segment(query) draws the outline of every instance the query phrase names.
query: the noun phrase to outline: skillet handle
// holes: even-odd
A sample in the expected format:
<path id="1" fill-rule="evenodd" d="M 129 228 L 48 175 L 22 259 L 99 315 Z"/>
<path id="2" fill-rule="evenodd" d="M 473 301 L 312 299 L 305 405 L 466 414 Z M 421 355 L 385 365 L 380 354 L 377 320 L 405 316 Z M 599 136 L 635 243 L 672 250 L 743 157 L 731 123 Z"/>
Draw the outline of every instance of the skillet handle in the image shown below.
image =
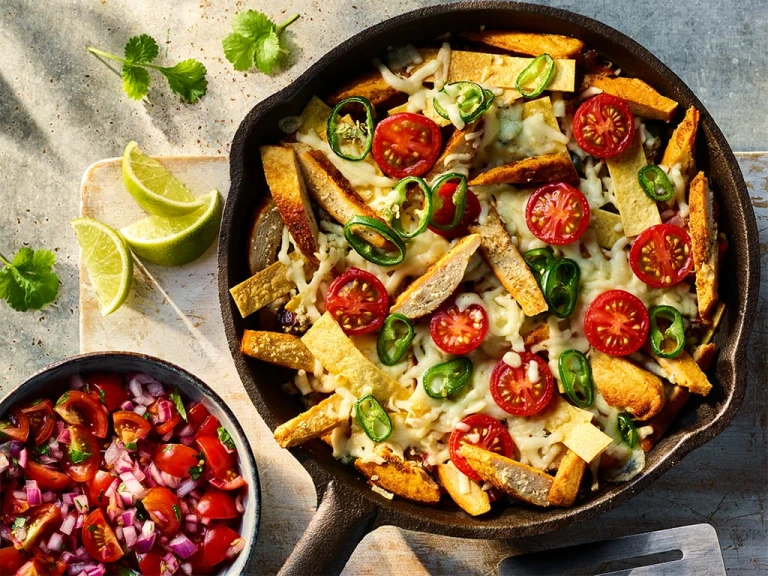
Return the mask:
<path id="1" fill-rule="evenodd" d="M 357 545 L 369 531 L 378 513 L 378 506 L 369 501 L 365 500 L 353 491 L 344 489 L 334 480 L 330 480 L 319 501 L 316 513 L 295 548 L 278 574 L 280 576 L 305 576 L 313 574 L 333 576 L 340 574 Z"/>

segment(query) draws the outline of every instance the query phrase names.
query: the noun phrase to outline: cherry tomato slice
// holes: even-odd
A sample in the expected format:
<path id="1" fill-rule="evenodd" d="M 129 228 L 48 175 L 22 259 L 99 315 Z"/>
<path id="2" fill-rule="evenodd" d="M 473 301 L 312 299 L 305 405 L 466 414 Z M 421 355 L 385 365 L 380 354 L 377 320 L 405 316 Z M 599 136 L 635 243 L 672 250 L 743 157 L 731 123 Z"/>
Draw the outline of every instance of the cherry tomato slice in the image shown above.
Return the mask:
<path id="1" fill-rule="evenodd" d="M 212 415 L 209 415 L 202 424 L 197 432 L 194 437 L 197 438 L 205 436 L 217 436 L 220 423 L 216 417 Z"/>
<path id="2" fill-rule="evenodd" d="M 125 444 L 129 444 L 147 436 L 151 430 L 151 426 L 146 419 L 131 411 L 118 411 L 113 413 L 113 423 L 115 432 L 120 439 Z"/>
<path id="3" fill-rule="evenodd" d="M 26 442 L 29 434 L 30 427 L 28 417 L 17 407 L 15 406 L 10 409 L 9 414 L 3 421 L 0 421 L 0 442 L 7 439 L 14 440 L 21 442 Z"/>
<path id="4" fill-rule="evenodd" d="M 68 475 L 64 473 L 44 465 L 29 460 L 25 469 L 25 474 L 27 479 L 36 481 L 40 489 L 44 491 L 48 490 L 56 492 L 60 492 L 68 488 L 73 484 L 72 480 Z"/>
<path id="5" fill-rule="evenodd" d="M 11 525 L 15 517 L 26 512 L 30 507 L 27 501 L 16 498 L 13 493 L 15 491 L 19 491 L 19 486 L 14 480 L 9 484 L 3 484 L 2 511 L 3 521 Z"/>
<path id="6" fill-rule="evenodd" d="M 612 290 L 600 294 L 590 305 L 586 312 L 584 322 L 584 329 L 585 335 L 591 346 L 603 353 L 615 356 L 625 356 L 638 350 L 645 342 L 649 332 L 650 322 L 648 311 L 642 301 L 631 293 L 621 290 Z"/>
<path id="7" fill-rule="evenodd" d="M 26 558 L 24 554 L 17 550 L 12 546 L 7 546 L 9 547 L 0 548 L 0 574 L 5 574 L 10 575 L 15 573 L 19 568 L 25 564 Z"/>
<path id="8" fill-rule="evenodd" d="M 89 514 L 86 518 L 82 528 L 82 536 L 83 544 L 90 556 L 98 562 L 115 562 L 123 556 L 123 551 L 112 529 L 107 522 L 102 509 L 96 509 Z"/>
<path id="9" fill-rule="evenodd" d="M 162 534 L 168 537 L 174 537 L 179 530 L 180 524 L 181 514 L 178 497 L 170 490 L 164 487 L 154 487 L 149 490 L 146 495 L 141 501 L 151 518 L 157 525 Z"/>
<path id="10" fill-rule="evenodd" d="M 384 173 L 395 178 L 403 178 L 407 176 L 421 176 L 432 168 L 440 152 L 442 141 L 440 129 L 436 123 L 422 115 L 410 113 L 399 113 L 388 116 L 377 125 L 374 134 L 372 148 L 374 159 Z"/>
<path id="11" fill-rule="evenodd" d="M 229 470 L 234 468 L 236 462 L 232 454 L 229 453 L 219 439 L 214 436 L 207 436 L 196 439 L 196 442 L 204 456 L 206 461 L 206 468 L 215 476 L 220 477 Z"/>
<path id="12" fill-rule="evenodd" d="M 384 286 L 373 274 L 352 266 L 332 282 L 325 297 L 325 307 L 331 314 L 347 335 L 355 335 L 366 334 L 378 330 L 383 324 L 389 310 L 389 296 Z"/>
<path id="13" fill-rule="evenodd" d="M 109 498 L 106 497 L 105 494 L 117 476 L 102 470 L 98 470 L 91 479 L 87 481 L 87 492 L 90 506 L 97 506 L 106 509 L 109 503 Z"/>
<path id="14" fill-rule="evenodd" d="M 90 395 L 77 390 L 69 390 L 62 395 L 56 403 L 54 409 L 67 424 L 86 426 L 98 438 L 105 438 L 108 430 L 108 422 L 106 409 L 100 402 Z"/>
<path id="15" fill-rule="evenodd" d="M 241 516 L 237 509 L 235 498 L 226 492 L 212 487 L 209 487 L 199 502 L 194 512 L 202 517 L 213 519 L 231 519 Z"/>
<path id="16" fill-rule="evenodd" d="M 236 490 L 246 485 L 245 479 L 234 469 L 230 469 L 217 476 L 209 477 L 209 482 L 212 486 L 221 490 L 228 491 Z"/>
<path id="17" fill-rule="evenodd" d="M 67 563 L 61 560 L 57 560 L 52 556 L 43 552 L 38 547 L 34 552 L 33 564 L 40 575 L 45 576 L 62 576 L 67 569 Z"/>
<path id="18" fill-rule="evenodd" d="M 227 554 L 231 547 L 237 545 L 242 538 L 239 533 L 225 525 L 217 524 L 210 527 L 206 533 L 203 548 L 205 560 L 210 565 L 214 566 L 228 558 Z"/>
<path id="19" fill-rule="evenodd" d="M 139 568 L 141 572 L 142 576 L 161 576 L 165 572 L 163 556 L 157 552 L 151 550 L 150 552 L 137 555 L 139 563 Z"/>
<path id="20" fill-rule="evenodd" d="M 461 423 L 451 434 L 449 441 L 450 459 L 460 471 L 473 480 L 480 480 L 481 478 L 467 462 L 460 452 L 462 445 L 469 443 L 510 458 L 514 455 L 515 445 L 506 427 L 496 419 L 482 414 L 473 414 L 463 419 Z"/>
<path id="21" fill-rule="evenodd" d="M 193 448 L 180 444 L 165 444 L 157 447 L 154 453 L 153 461 L 159 470 L 176 477 L 185 478 L 191 476 L 190 468 L 198 466 L 200 458 L 198 452 Z"/>
<path id="22" fill-rule="evenodd" d="M 155 429 L 159 435 L 163 436 L 172 431 L 181 420 L 181 418 L 177 411 L 175 405 L 171 405 L 171 411 L 172 415 L 171 418 L 162 423 L 155 426 Z M 148 412 L 153 416 L 158 416 L 158 410 L 159 402 L 164 401 L 168 401 L 167 397 L 163 396 L 154 401 L 148 408 Z"/>
<path id="23" fill-rule="evenodd" d="M 490 387 L 491 395 L 498 406 L 508 413 L 517 416 L 528 416 L 538 413 L 546 407 L 553 396 L 554 388 L 554 379 L 547 363 L 538 355 L 526 351 L 518 353 L 520 360 L 520 366 L 514 368 L 501 359 L 492 370 Z"/>
<path id="24" fill-rule="evenodd" d="M 434 314 L 430 322 L 430 333 L 433 340 L 438 347 L 445 352 L 458 355 L 465 354 L 477 348 L 483 341 L 488 331 L 488 317 L 484 307 L 477 304 L 471 304 L 461 312 L 452 298 L 440 307 Z"/>
<path id="25" fill-rule="evenodd" d="M 466 203 L 464 215 L 461 221 L 457 227 L 451 230 L 440 230 L 431 226 L 427 226 L 431 231 L 448 239 L 454 239 L 466 235 L 470 225 L 476 221 L 480 214 L 481 208 L 479 201 L 477 197 L 472 190 L 468 189 L 466 195 Z M 453 221 L 455 211 L 455 207 L 452 200 L 457 184 L 451 182 L 447 182 L 440 187 L 436 201 L 440 204 L 436 209 L 432 216 L 432 221 L 440 225 L 449 226 Z"/>
<path id="26" fill-rule="evenodd" d="M 211 414 L 203 404 L 198 402 L 193 404 L 187 411 L 188 419 L 188 424 L 196 431 L 202 426 L 206 419 Z"/>
<path id="27" fill-rule="evenodd" d="M 37 445 L 43 444 L 51 435 L 55 427 L 55 417 L 52 402 L 48 399 L 36 401 L 23 407 L 21 411 L 28 419 L 30 429 L 34 435 L 34 440 Z"/>
<path id="28" fill-rule="evenodd" d="M 635 275 L 646 284 L 655 288 L 663 288 L 673 286 L 684 280 L 693 268 L 693 261 L 690 235 L 682 228 L 672 224 L 661 224 L 652 226 L 641 233 L 634 241 L 629 253 L 630 265 Z"/>
<path id="29" fill-rule="evenodd" d="M 128 395 L 122 381 L 122 377 L 118 374 L 112 373 L 91 373 L 84 376 L 86 385 L 90 391 L 94 393 L 101 403 L 105 405 L 108 411 L 112 412 L 120 408 L 121 405 L 128 400 Z"/>
<path id="30" fill-rule="evenodd" d="M 21 549 L 31 551 L 40 538 L 46 535 L 59 525 L 61 518 L 61 514 L 59 508 L 54 504 L 43 504 L 32 508 L 27 520 L 26 527 L 26 536 L 22 542 Z"/>
<path id="31" fill-rule="evenodd" d="M 578 190 L 569 184 L 561 182 L 547 184 L 537 189 L 528 199 L 525 215 L 527 225 L 532 234 L 544 242 L 554 245 L 562 245 L 569 244 L 579 239 L 587 229 L 590 219 L 590 209 L 586 197 Z"/>
<path id="32" fill-rule="evenodd" d="M 582 103 L 575 113 L 573 121 L 573 134 L 579 146 L 587 153 L 598 158 L 606 158 L 618 155 L 630 146 L 634 138 L 635 129 L 633 116 L 625 101 L 615 96 L 603 93 L 596 96 Z"/>
<path id="33" fill-rule="evenodd" d="M 98 469 L 100 458 L 100 449 L 97 439 L 85 427 L 72 425 L 69 429 L 70 435 L 70 443 L 64 451 L 64 457 L 62 461 L 62 467 L 69 477 L 78 482 L 86 482 L 94 476 Z"/>

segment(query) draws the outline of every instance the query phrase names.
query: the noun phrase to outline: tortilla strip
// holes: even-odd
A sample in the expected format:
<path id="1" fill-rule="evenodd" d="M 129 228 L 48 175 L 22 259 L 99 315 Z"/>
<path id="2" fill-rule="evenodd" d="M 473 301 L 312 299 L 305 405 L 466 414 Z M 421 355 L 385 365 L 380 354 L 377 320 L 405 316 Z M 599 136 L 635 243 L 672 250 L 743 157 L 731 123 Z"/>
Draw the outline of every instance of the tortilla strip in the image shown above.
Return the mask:
<path id="1" fill-rule="evenodd" d="M 610 250 L 616 242 L 624 237 L 624 233 L 622 224 L 621 215 L 598 208 L 591 211 L 591 219 L 590 226 L 594 229 L 598 243 L 603 248 Z"/>
<path id="2" fill-rule="evenodd" d="M 307 104 L 300 115 L 300 123 L 298 131 L 304 133 L 312 131 L 316 132 L 320 138 L 327 141 L 327 135 L 326 131 L 328 118 L 333 110 L 328 105 L 316 96 L 313 96 Z"/>
<path id="3" fill-rule="evenodd" d="M 563 438 L 562 443 L 589 464 L 598 456 L 614 441 L 591 423 L 593 416 L 590 412 L 571 405 L 558 394 L 553 399 L 539 416 L 545 419 L 544 428 L 551 433 L 559 433 Z"/>
<path id="4" fill-rule="evenodd" d="M 690 397 L 690 393 L 687 389 L 680 386 L 671 386 L 667 396 L 666 402 L 662 410 L 655 416 L 647 421 L 645 425 L 652 427 L 652 432 L 641 440 L 641 446 L 645 452 L 650 451 L 655 444 L 661 439 L 684 406 Z"/>
<path id="5" fill-rule="evenodd" d="M 355 462 L 355 467 L 368 478 L 370 482 L 400 497 L 413 501 L 431 504 L 437 503 L 440 499 L 441 495 L 439 486 L 426 470 L 414 462 L 404 460 L 392 452 L 388 447 L 384 446 L 379 452 L 386 462 L 379 464 L 372 462 L 362 462 L 359 458 Z"/>
<path id="6" fill-rule="evenodd" d="M 468 478 L 465 480 L 469 486 L 469 492 L 463 493 L 461 476 L 462 474 L 450 460 L 446 463 L 438 466 L 436 468 L 438 478 L 443 487 L 460 508 L 472 516 L 478 516 L 490 511 L 491 507 L 488 495 L 477 482 Z"/>
<path id="7" fill-rule="evenodd" d="M 485 481 L 515 498 L 534 505 L 545 507 L 550 505 L 547 496 L 553 482 L 553 477 L 537 469 L 483 448 L 467 443 L 461 447 L 460 452 L 467 462 L 481 477 Z"/>
<path id="8" fill-rule="evenodd" d="M 467 266 L 471 257 L 480 245 L 481 241 L 479 234 L 471 234 L 461 239 L 446 252 L 433 264 L 429 267 L 425 273 L 410 284 L 399 296 L 391 308 L 390 313 L 399 313 L 411 319 L 423 317 L 438 308 L 440 304 L 450 296 L 462 281 Z"/>
<path id="9" fill-rule="evenodd" d="M 672 118 L 678 106 L 677 102 L 660 94 L 653 88 L 642 80 L 634 78 L 617 77 L 595 74 L 585 76 L 581 89 L 596 87 L 604 92 L 621 98 L 626 101 L 632 113 L 643 118 L 662 120 L 668 123 Z"/>
<path id="10" fill-rule="evenodd" d="M 638 180 L 638 171 L 648 164 L 641 142 L 641 136 L 638 131 L 634 141 L 627 150 L 606 160 L 612 182 L 618 209 L 620 213 L 625 235 L 630 238 L 636 236 L 651 226 L 662 223 L 656 202 L 646 195 Z"/>
<path id="11" fill-rule="evenodd" d="M 674 384 L 685 387 L 692 393 L 705 396 L 711 391 L 712 385 L 709 381 L 706 375 L 699 366 L 684 349 L 678 358 L 664 358 L 654 355 L 654 358 L 666 372 L 668 380 Z"/>
<path id="12" fill-rule="evenodd" d="M 401 385 L 370 362 L 356 347 L 327 310 L 314 324 L 301 339 L 311 353 L 323 366 L 331 374 L 344 377 L 347 381 L 349 390 L 360 397 L 363 387 L 368 386 L 376 399 L 384 403 L 391 397 L 400 398 L 409 394 Z"/>
<path id="13" fill-rule="evenodd" d="M 299 166 L 294 149 L 287 146 L 260 146 L 260 152 L 266 180 L 275 203 L 293 239 L 304 257 L 313 264 L 320 263 L 315 255 L 318 250 L 317 244 L 318 226 L 308 197 L 304 179 Z"/>
<path id="14" fill-rule="evenodd" d="M 441 127 L 449 126 L 452 122 L 450 120 L 445 118 L 436 112 L 434 108 L 432 99 L 427 99 L 425 108 L 420 113 L 434 122 Z M 387 113 L 391 115 L 400 113 L 409 112 L 408 108 L 409 104 L 408 102 L 403 104 L 389 109 Z"/>
<path id="15" fill-rule="evenodd" d="M 470 185 L 511 184 L 524 184 L 560 181 L 576 182 L 578 176 L 569 155 L 562 153 L 556 153 L 525 158 L 511 163 L 491 169 L 478 175 L 469 182 Z"/>
<path id="16" fill-rule="evenodd" d="M 290 277 L 290 268 L 281 262 L 277 261 L 229 290 L 241 315 L 244 318 L 289 292 L 295 287 L 295 283 Z"/>
<path id="17" fill-rule="evenodd" d="M 300 337 L 290 334 L 266 331 L 254 331 L 245 329 L 241 344 L 241 351 L 248 356 L 270 363 L 297 370 L 304 370 L 309 373 L 314 373 L 315 359 L 303 343 Z"/>
<path id="18" fill-rule="evenodd" d="M 349 414 L 339 414 L 338 411 L 342 403 L 342 397 L 337 394 L 334 394 L 313 407 L 277 427 L 274 432 L 274 438 L 282 448 L 289 448 L 315 438 L 322 436 L 337 426 L 349 420 Z"/>
<path id="19" fill-rule="evenodd" d="M 478 120 L 466 126 L 462 130 L 457 129 L 452 134 L 430 172 L 424 178 L 428 183 L 432 183 L 434 179 L 443 174 L 450 171 L 451 161 L 451 156 L 460 155 L 467 155 L 471 159 L 476 154 L 477 150 L 474 145 L 474 141 L 465 139 L 467 135 L 475 132 L 480 121 Z"/>
<path id="20" fill-rule="evenodd" d="M 531 317 L 547 311 L 548 306 L 539 286 L 531 271 L 509 236 L 495 208 L 491 206 L 484 223 L 470 226 L 470 231 L 480 235 L 481 239 L 480 249 L 486 261 L 503 286 L 520 305 L 526 315 Z"/>
<path id="21" fill-rule="evenodd" d="M 593 349 L 590 353 L 590 363 L 594 383 L 607 403 L 611 406 L 627 410 L 639 420 L 647 420 L 659 413 L 665 403 L 665 392 L 663 383 L 657 376 L 620 357 L 608 356 Z"/>
<path id="22" fill-rule="evenodd" d="M 568 450 L 562 459 L 547 497 L 548 501 L 555 506 L 568 507 L 572 506 L 576 499 L 583 476 L 588 464 L 574 452 L 572 450 Z"/>
<path id="23" fill-rule="evenodd" d="M 704 324 L 711 324 L 719 300 L 718 296 L 719 254 L 716 227 L 713 214 L 713 202 L 712 193 L 708 185 L 708 181 L 703 172 L 699 172 L 690 183 L 689 192 L 689 207 L 690 211 L 689 224 L 694 265 L 699 314 Z"/>
<path id="24" fill-rule="evenodd" d="M 693 177 L 696 172 L 695 155 L 695 143 L 700 117 L 700 112 L 694 107 L 690 107 L 686 112 L 685 116 L 681 122 L 675 129 L 670 139 L 664 152 L 661 164 L 669 168 L 679 164 L 681 174 L 685 177 L 686 183 Z"/>
<path id="25" fill-rule="evenodd" d="M 343 99 L 353 96 L 358 96 L 366 98 L 370 101 L 373 106 L 377 106 L 381 104 L 398 93 L 396 89 L 387 84 L 377 69 L 355 78 L 343 86 L 325 99 L 329 105 L 333 106 Z"/>
<path id="26" fill-rule="evenodd" d="M 581 40 L 561 35 L 533 33 L 517 31 L 484 31 L 462 33 L 461 35 L 470 41 L 520 54 L 534 57 L 543 54 L 549 54 L 553 59 L 578 58 L 585 49 L 585 45 Z"/>
<path id="27" fill-rule="evenodd" d="M 547 322 L 543 322 L 536 327 L 524 336 L 524 343 L 527 350 L 536 346 L 549 339 L 550 335 L 550 330 Z"/>

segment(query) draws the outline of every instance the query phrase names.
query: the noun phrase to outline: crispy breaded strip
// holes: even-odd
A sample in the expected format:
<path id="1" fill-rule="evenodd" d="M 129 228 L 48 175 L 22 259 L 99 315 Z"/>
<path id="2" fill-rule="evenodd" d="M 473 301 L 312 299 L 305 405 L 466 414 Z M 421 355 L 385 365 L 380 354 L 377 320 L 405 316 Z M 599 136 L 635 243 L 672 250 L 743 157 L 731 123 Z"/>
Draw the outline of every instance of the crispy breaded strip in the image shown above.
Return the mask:
<path id="1" fill-rule="evenodd" d="M 295 283 L 290 278 L 290 271 L 289 267 L 277 261 L 229 290 L 240 313 L 243 318 L 257 311 L 276 299 L 286 294 L 295 287 Z"/>
<path id="2" fill-rule="evenodd" d="M 655 444 L 661 439 L 684 406 L 690 397 L 690 393 L 687 389 L 680 386 L 671 386 L 667 396 L 666 402 L 662 410 L 655 416 L 647 421 L 645 425 L 652 427 L 652 432 L 641 440 L 641 446 L 645 452 L 650 451 Z"/>
<path id="3" fill-rule="evenodd" d="M 608 404 L 621 409 L 625 409 L 639 420 L 647 420 L 659 413 L 665 403 L 665 392 L 663 383 L 657 376 L 620 357 L 608 356 L 593 349 L 590 353 L 590 363 L 594 383 Z"/>
<path id="4" fill-rule="evenodd" d="M 255 274 L 275 262 L 277 253 L 282 239 L 282 233 L 284 222 L 273 200 L 266 195 L 256 210 L 249 241 L 249 269 L 251 274 Z"/>
<path id="5" fill-rule="evenodd" d="M 664 358 L 654 355 L 654 358 L 666 372 L 669 381 L 676 385 L 685 387 L 692 393 L 705 396 L 711 391 L 712 385 L 709 381 L 706 375 L 699 366 L 684 349 L 681 354 L 676 358 Z"/>
<path id="6" fill-rule="evenodd" d="M 575 182 L 578 178 L 577 174 L 569 155 L 561 152 L 525 158 L 505 165 L 496 167 L 479 174 L 470 181 L 469 185 L 512 184 L 526 184 L 559 181 Z"/>
<path id="7" fill-rule="evenodd" d="M 588 464 L 574 452 L 569 449 L 562 459 L 547 497 L 548 501 L 555 506 L 568 507 L 572 506 L 576 499 L 583 476 Z"/>
<path id="8" fill-rule="evenodd" d="M 595 231 L 598 243 L 603 248 L 610 250 L 617 241 L 624 237 L 621 215 L 598 208 L 591 211 L 591 220 L 590 224 Z"/>
<path id="9" fill-rule="evenodd" d="M 513 53 L 536 57 L 541 54 L 549 54 L 553 59 L 578 58 L 585 48 L 585 44 L 580 40 L 562 35 L 533 33 L 517 31 L 484 31 L 463 33 L 460 35 L 471 41 L 488 46 L 502 49 Z"/>
<path id="10" fill-rule="evenodd" d="M 547 497 L 553 482 L 553 477 L 537 469 L 514 460 L 471 444 L 465 443 L 460 450 L 461 454 L 482 479 L 515 498 L 531 504 L 547 508 L 550 504 Z"/>
<path id="11" fill-rule="evenodd" d="M 343 86 L 325 99 L 329 105 L 333 106 L 343 99 L 353 96 L 360 96 L 366 98 L 376 107 L 398 93 L 396 89 L 387 84 L 377 69 L 357 77 Z"/>
<path id="12" fill-rule="evenodd" d="M 450 460 L 446 463 L 438 466 L 436 468 L 438 478 L 443 487 L 460 508 L 472 516 L 478 516 L 490 511 L 491 507 L 488 495 L 476 481 L 467 478 L 464 480 L 460 478 L 462 474 Z M 466 482 L 470 488 L 468 492 L 462 491 L 462 482 Z"/>
<path id="13" fill-rule="evenodd" d="M 311 353 L 303 343 L 300 337 L 290 334 L 266 331 L 254 331 L 245 329 L 241 345 L 241 350 L 244 354 L 263 361 L 298 370 L 304 370 L 311 374 L 314 370 L 315 360 Z"/>
<path id="14" fill-rule="evenodd" d="M 686 182 L 692 178 L 696 172 L 695 155 L 695 143 L 700 117 L 700 113 L 695 107 L 690 107 L 687 111 L 682 121 L 675 129 L 670 139 L 664 152 L 661 164 L 669 168 L 679 164 L 681 173 L 686 178 Z"/>
<path id="15" fill-rule="evenodd" d="M 435 163 L 431 171 L 424 177 L 429 184 L 438 176 L 450 171 L 450 157 L 458 154 L 467 155 L 471 159 L 475 154 L 477 150 L 473 145 L 473 141 L 467 141 L 466 136 L 476 131 L 480 120 L 478 120 L 460 130 L 455 130 L 444 147 L 442 152 Z"/>
<path id="16" fill-rule="evenodd" d="M 716 344 L 713 342 L 709 342 L 698 346 L 694 349 L 692 356 L 693 359 L 700 368 L 704 371 L 709 370 L 714 360 L 716 352 Z"/>
<path id="17" fill-rule="evenodd" d="M 315 406 L 279 426 L 274 430 L 274 438 L 282 448 L 288 448 L 305 442 L 311 439 L 322 436 L 337 426 L 349 420 L 349 414 L 339 414 L 338 411 L 343 399 L 338 394 L 334 394 Z"/>
<path id="18" fill-rule="evenodd" d="M 386 462 L 379 464 L 372 462 L 362 462 L 359 458 L 355 462 L 355 467 L 368 478 L 370 482 L 400 497 L 413 501 L 430 504 L 434 504 L 439 501 L 441 495 L 439 486 L 426 470 L 414 462 L 404 460 L 392 452 L 388 447 L 384 446 L 379 452 Z"/>
<path id="19" fill-rule="evenodd" d="M 533 274 L 514 244 L 501 221 L 495 207 L 491 206 L 484 223 L 470 226 L 470 231 L 480 235 L 481 239 L 480 249 L 485 259 L 501 283 L 519 304 L 527 316 L 533 316 L 547 311 L 548 307 L 545 299 Z"/>
<path id="20" fill-rule="evenodd" d="M 582 86 L 582 90 L 592 87 L 598 88 L 604 92 L 621 98 L 626 101 L 633 114 L 644 118 L 660 120 L 670 122 L 678 106 L 677 102 L 660 94 L 652 87 L 640 79 L 621 77 L 613 77 L 596 74 L 590 74 L 585 76 Z"/>
<path id="21" fill-rule="evenodd" d="M 719 252 L 717 244 L 717 235 L 713 212 L 713 197 L 708 185 L 708 181 L 703 172 L 699 172 L 690 183 L 689 192 L 689 207 L 690 211 L 689 224 L 695 272 L 696 286 L 699 314 L 704 324 L 711 324 L 718 301 L 718 284 Z"/>
<path id="22" fill-rule="evenodd" d="M 425 273 L 410 284 L 398 297 L 391 309 L 390 313 L 399 313 L 411 319 L 420 318 L 430 313 L 439 307 L 441 303 L 451 295 L 463 279 L 465 271 L 471 257 L 480 245 L 481 241 L 479 234 L 470 234 L 460 240 L 427 269 Z"/>
<path id="23" fill-rule="evenodd" d="M 542 343 L 550 337 L 550 330 L 547 322 L 543 322 L 537 326 L 527 334 L 524 337 L 524 342 L 526 349 L 530 349 Z"/>
<path id="24" fill-rule="evenodd" d="M 612 183 L 618 209 L 620 213 L 625 235 L 630 238 L 636 236 L 651 226 L 661 223 L 661 217 L 656 202 L 646 195 L 638 180 L 638 171 L 648 164 L 641 142 L 641 135 L 638 133 L 629 148 L 620 154 L 606 159 Z"/>
<path id="25" fill-rule="evenodd" d="M 300 116 L 299 132 L 306 133 L 313 131 L 323 140 L 327 140 L 327 136 L 326 132 L 327 122 L 332 110 L 328 105 L 316 96 L 313 96 L 303 110 Z"/>
<path id="26" fill-rule="evenodd" d="M 401 398 L 409 393 L 396 381 L 382 371 L 366 358 L 346 335 L 327 310 L 321 318 L 317 320 L 302 338 L 302 341 L 313 355 L 329 373 L 342 376 L 347 380 L 349 390 L 359 396 L 364 386 L 369 386 L 373 395 L 381 402 L 387 402 L 390 397 Z"/>
<path id="27" fill-rule="evenodd" d="M 286 146 L 261 146 L 260 152 L 266 180 L 275 203 L 293 239 L 303 255 L 310 263 L 319 263 L 315 254 L 318 250 L 317 244 L 318 226 L 308 197 L 303 175 L 299 167 L 294 149 Z"/>
<path id="28" fill-rule="evenodd" d="M 708 325 L 706 332 L 702 335 L 701 342 L 703 344 L 709 343 L 713 338 L 714 334 L 722 319 L 726 307 L 723 302 L 718 302 L 712 315 L 712 319 L 711 324 Z"/>
<path id="29" fill-rule="evenodd" d="M 550 403 L 537 417 L 545 419 L 544 428 L 551 433 L 558 433 L 562 438 L 562 442 L 565 446 L 587 462 L 590 463 L 601 454 L 614 440 L 591 423 L 594 415 L 590 412 L 573 406 L 556 393 Z"/>

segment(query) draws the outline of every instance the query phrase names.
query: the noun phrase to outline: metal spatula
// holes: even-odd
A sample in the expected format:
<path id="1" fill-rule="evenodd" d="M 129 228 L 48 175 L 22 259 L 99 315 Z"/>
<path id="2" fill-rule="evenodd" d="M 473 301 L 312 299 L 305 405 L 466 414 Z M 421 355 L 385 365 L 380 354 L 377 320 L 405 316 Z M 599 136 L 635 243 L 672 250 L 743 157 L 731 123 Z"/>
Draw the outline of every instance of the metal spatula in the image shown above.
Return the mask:
<path id="1" fill-rule="evenodd" d="M 713 576 L 726 575 L 717 534 L 712 526 L 705 524 L 688 526 L 634 535 L 615 539 L 583 544 L 511 557 L 502 560 L 499 565 L 499 576 L 559 576 L 564 575 L 593 576 L 602 575 L 663 576 L 702 575 Z"/>

